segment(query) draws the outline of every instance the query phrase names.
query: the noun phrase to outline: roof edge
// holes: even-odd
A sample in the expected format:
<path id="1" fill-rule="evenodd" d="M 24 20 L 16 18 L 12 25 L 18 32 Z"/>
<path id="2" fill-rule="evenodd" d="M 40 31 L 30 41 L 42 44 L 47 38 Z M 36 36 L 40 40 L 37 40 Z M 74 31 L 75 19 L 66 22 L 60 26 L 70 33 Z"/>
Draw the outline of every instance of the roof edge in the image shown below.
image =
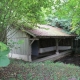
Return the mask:
<path id="1" fill-rule="evenodd" d="M 21 30 L 21 31 L 25 32 L 34 37 L 35 37 L 37 36 L 28 31 L 23 29 L 22 27 Z"/>

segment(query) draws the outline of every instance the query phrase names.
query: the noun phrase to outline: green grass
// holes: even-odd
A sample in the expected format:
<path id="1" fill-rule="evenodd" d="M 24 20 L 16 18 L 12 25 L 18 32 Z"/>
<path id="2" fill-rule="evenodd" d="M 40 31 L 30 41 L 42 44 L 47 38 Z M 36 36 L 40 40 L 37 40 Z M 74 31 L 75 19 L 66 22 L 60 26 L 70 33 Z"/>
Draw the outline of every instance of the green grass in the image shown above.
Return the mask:
<path id="1" fill-rule="evenodd" d="M 30 63 L 22 61 L 16 60 L 11 61 L 11 64 L 6 68 L 4 68 L 3 72 L 2 70 L 3 75 L 1 76 L 1 80 L 17 80 L 15 79 L 20 80 L 70 80 L 68 79 L 72 80 L 76 79 L 74 80 L 80 80 L 80 67 L 73 65 L 69 64 L 59 63 L 58 62 L 56 63 L 50 62 L 52 61 L 47 61 L 43 63 L 42 62 L 38 63 Z M 7 73 L 7 77 L 6 78 L 5 71 Z M 72 79 L 73 78 L 75 79 Z"/>

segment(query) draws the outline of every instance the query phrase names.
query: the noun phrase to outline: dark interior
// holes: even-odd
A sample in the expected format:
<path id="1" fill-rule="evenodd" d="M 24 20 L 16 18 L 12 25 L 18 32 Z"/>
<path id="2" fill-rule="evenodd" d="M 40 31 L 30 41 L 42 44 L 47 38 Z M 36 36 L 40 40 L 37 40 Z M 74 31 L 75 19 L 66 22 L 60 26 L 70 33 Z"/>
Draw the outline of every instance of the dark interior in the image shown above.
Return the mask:
<path id="1" fill-rule="evenodd" d="M 55 54 L 56 50 L 52 51 L 45 52 L 41 53 L 39 51 L 40 48 L 44 48 L 49 47 L 56 46 L 56 42 L 54 38 L 42 38 L 38 40 L 35 40 L 32 44 L 32 60 L 33 60 L 41 58 Z M 63 39 L 59 39 L 59 46 L 71 46 L 71 39 L 70 38 L 67 38 Z M 59 50 L 59 52 L 65 51 L 63 50 Z"/>

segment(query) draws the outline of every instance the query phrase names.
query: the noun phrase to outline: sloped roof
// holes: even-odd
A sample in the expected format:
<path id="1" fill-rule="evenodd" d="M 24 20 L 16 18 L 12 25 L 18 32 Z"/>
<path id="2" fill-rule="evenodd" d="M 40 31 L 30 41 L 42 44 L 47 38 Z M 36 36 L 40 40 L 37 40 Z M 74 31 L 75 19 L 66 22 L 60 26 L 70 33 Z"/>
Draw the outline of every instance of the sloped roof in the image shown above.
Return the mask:
<path id="1" fill-rule="evenodd" d="M 57 27 L 53 27 L 48 25 L 38 25 L 38 27 L 33 29 L 26 29 L 27 32 L 33 36 L 38 37 L 75 37 L 77 35 L 68 34 L 62 29 Z"/>

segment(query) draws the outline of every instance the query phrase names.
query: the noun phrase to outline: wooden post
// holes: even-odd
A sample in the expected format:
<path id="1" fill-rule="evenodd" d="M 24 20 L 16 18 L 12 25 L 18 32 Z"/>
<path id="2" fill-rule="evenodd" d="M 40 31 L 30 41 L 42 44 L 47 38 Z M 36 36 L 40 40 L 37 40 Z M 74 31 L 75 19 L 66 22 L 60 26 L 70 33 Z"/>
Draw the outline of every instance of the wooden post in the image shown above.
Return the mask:
<path id="1" fill-rule="evenodd" d="M 29 45 L 28 43 L 28 52 L 27 57 L 28 55 L 28 61 L 31 62 L 32 62 L 32 58 L 31 57 L 32 53 L 31 46 L 30 35 L 28 38 Z"/>
<path id="2" fill-rule="evenodd" d="M 54 39 L 56 40 L 56 53 L 58 56 L 59 52 L 58 43 L 58 38 Z"/>
<path id="3" fill-rule="evenodd" d="M 73 51 L 73 37 L 71 40 L 71 48 Z"/>
<path id="4" fill-rule="evenodd" d="M 32 62 L 32 56 L 31 58 L 32 54 L 32 48 L 31 47 L 33 43 L 36 39 L 29 39 L 29 53 L 28 58 L 29 62 Z"/>

